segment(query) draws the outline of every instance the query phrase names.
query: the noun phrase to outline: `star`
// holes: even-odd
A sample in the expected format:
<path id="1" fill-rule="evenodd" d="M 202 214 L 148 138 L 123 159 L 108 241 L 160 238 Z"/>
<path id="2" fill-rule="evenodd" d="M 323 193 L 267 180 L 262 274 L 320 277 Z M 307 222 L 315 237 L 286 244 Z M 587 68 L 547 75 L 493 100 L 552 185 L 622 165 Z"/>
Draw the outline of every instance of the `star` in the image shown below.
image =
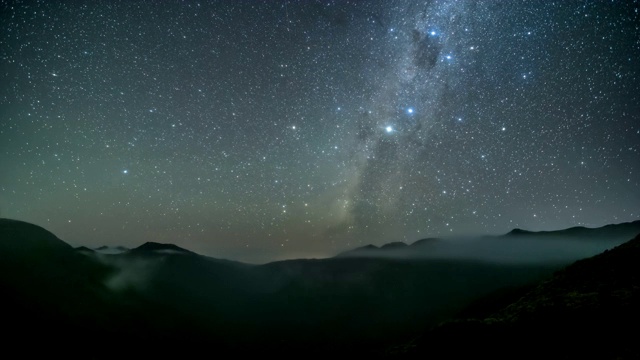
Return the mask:
<path id="1" fill-rule="evenodd" d="M 631 201 L 640 186 L 640 171 L 636 104 L 640 103 L 640 68 L 633 66 L 636 38 L 633 6 L 608 6 L 602 1 L 586 0 L 578 15 L 570 1 L 509 2 L 509 6 L 469 6 L 454 0 L 362 2 L 362 13 L 341 21 L 356 6 L 344 1 L 325 2 L 327 8 L 302 1 L 292 7 L 290 1 L 261 1 L 259 11 L 249 10 L 253 5 L 230 1 L 181 7 L 179 25 L 169 5 L 121 1 L 120 10 L 86 18 L 87 9 L 70 2 L 61 7 L 50 1 L 10 2 L 0 34 L 3 50 L 5 86 L 0 124 L 0 200 L 0 215 L 42 222 L 41 214 L 51 214 L 54 228 L 79 209 L 89 215 L 73 218 L 77 243 L 94 236 L 93 229 L 105 220 L 95 216 L 111 204 L 131 202 L 131 211 L 103 225 L 120 230 L 123 222 L 133 220 L 142 226 L 112 234 L 105 231 L 99 243 L 121 238 L 131 246 L 153 238 L 146 229 L 161 226 L 167 237 L 180 238 L 216 255 L 225 248 L 234 256 L 237 243 L 273 250 L 286 237 L 296 238 L 303 253 L 308 245 L 319 257 L 345 249 L 349 241 L 381 244 L 396 237 L 411 240 L 418 230 L 433 236 L 454 229 L 474 233 L 509 231 L 510 221 L 550 230 L 574 226 L 582 221 L 596 225 L 640 218 L 640 205 Z M 262 24 L 268 32 L 252 35 L 252 24 Z M 77 24 L 84 30 L 76 33 L 59 24 Z M 63 196 L 70 200 L 61 208 L 53 199 Z M 288 222 L 278 222 L 286 203 Z M 42 37 L 33 32 L 33 25 L 47 30 Z M 114 177 L 129 188 L 114 189 Z M 396 181 L 403 181 L 402 197 L 397 194 Z M 468 219 L 471 207 L 479 209 L 474 219 Z M 536 181 L 540 171 L 547 175 L 543 184 Z M 114 25 L 119 29 L 114 36 L 105 36 Z M 335 200 L 350 202 L 339 210 Z M 202 14 L 209 14 L 216 21 L 203 21 Z M 38 21 L 22 23 L 34 13 Z M 246 261 L 255 255 L 238 252 Z M 571 211 L 584 208 L 574 220 Z M 36 203 L 43 211 L 30 211 Z M 67 196 L 70 190 L 83 196 Z"/>

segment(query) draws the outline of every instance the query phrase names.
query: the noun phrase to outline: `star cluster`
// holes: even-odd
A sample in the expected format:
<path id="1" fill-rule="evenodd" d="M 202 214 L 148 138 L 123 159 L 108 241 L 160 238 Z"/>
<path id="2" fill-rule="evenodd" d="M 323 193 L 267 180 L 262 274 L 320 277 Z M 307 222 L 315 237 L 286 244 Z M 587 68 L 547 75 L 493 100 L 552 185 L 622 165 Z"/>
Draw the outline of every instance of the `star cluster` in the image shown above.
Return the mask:
<path id="1" fill-rule="evenodd" d="M 501 233 L 515 227 L 539 230 L 637 220 L 640 214 L 640 4 L 636 1 L 433 1 L 266 1 L 166 1 L 88 2 L 8 1 L 2 2 L 0 40 L 0 215 L 41 224 L 71 244 L 136 246 L 146 241 L 172 242 L 207 255 L 257 262 L 304 256 L 328 256 L 355 246 L 450 235 Z"/>

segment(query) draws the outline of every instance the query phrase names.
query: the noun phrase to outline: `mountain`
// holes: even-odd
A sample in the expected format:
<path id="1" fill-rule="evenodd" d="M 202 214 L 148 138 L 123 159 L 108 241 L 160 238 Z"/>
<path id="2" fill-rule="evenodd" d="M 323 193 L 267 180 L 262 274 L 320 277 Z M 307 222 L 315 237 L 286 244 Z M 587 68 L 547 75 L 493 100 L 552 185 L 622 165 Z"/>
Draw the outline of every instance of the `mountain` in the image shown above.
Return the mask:
<path id="1" fill-rule="evenodd" d="M 416 247 L 430 246 L 441 240 L 442 239 L 436 238 L 424 238 L 426 239 L 421 239 L 414 242 L 409 246 Z"/>
<path id="2" fill-rule="evenodd" d="M 383 249 L 400 249 L 404 248 L 408 246 L 406 243 L 402 242 L 393 242 L 382 245 L 380 248 Z"/>
<path id="3" fill-rule="evenodd" d="M 375 252 L 381 249 L 377 246 L 370 244 L 364 246 L 349 250 L 348 250 L 337 255 L 335 256 L 338 257 L 362 257 L 373 256 L 377 253 Z"/>
<path id="4" fill-rule="evenodd" d="M 189 254 L 196 254 L 192 252 L 183 248 L 177 246 L 173 244 L 168 244 L 152 242 L 147 242 L 142 245 L 138 247 L 131 250 L 131 252 L 135 254 L 152 252 L 163 253 Z"/>
<path id="5" fill-rule="evenodd" d="M 0 306 L 5 310 L 2 317 L 4 351 L 18 350 L 25 355 L 63 354 L 68 358 L 108 358 L 118 355 L 122 348 L 138 350 L 128 354 L 147 354 L 162 353 L 139 345 L 161 340 L 164 353 L 203 340 L 205 334 L 198 322 L 185 316 L 178 309 L 184 304 L 172 304 L 168 306 L 138 290 L 135 286 L 147 282 L 144 264 L 137 260 L 129 261 L 122 257 L 110 263 L 106 262 L 94 252 L 73 248 L 45 229 L 25 222 L 0 218 Z M 132 286 L 113 286 L 119 282 L 129 282 Z M 215 346 L 216 341 L 208 341 Z"/>
<path id="6" fill-rule="evenodd" d="M 541 283 L 499 310 L 479 319 L 467 319 L 444 323 L 426 334 L 419 340 L 403 348 L 407 357 L 421 357 L 428 355 L 433 357 L 490 356 L 494 358 L 570 358 L 633 359 L 640 358 L 640 349 L 637 345 L 634 329 L 640 321 L 640 267 L 640 234 L 633 239 L 608 251 L 587 259 L 580 260 L 557 272 L 549 279 Z M 464 342 L 465 347 L 455 346 Z"/>
<path id="7" fill-rule="evenodd" d="M 633 238 L 636 234 L 640 233 L 640 220 L 635 220 L 637 221 L 615 224 L 611 224 L 596 228 L 589 228 L 580 226 L 554 231 L 529 231 L 521 229 L 515 229 L 502 236 L 507 237 L 561 237 L 565 238 L 570 237 L 578 238 L 582 240 L 599 239 L 611 239 L 624 238 L 628 239 Z"/>
<path id="8" fill-rule="evenodd" d="M 468 254 L 483 250 L 485 238 L 443 249 L 448 240 L 426 239 L 408 246 L 399 242 L 383 248 L 372 246 L 358 250 L 385 253 L 394 256 L 342 256 L 326 259 L 280 261 L 262 265 L 252 265 L 200 255 L 172 244 L 146 243 L 129 251 L 108 256 L 74 249 L 43 228 L 23 222 L 0 219 L 0 305 L 10 310 L 2 323 L 14 331 L 7 344 L 18 344 L 22 341 L 37 341 L 41 346 L 24 348 L 33 351 L 55 349 L 54 353 L 68 352 L 70 338 L 76 344 L 86 344 L 97 358 L 115 356 L 125 345 L 132 354 L 166 356 L 170 353 L 216 349 L 216 353 L 249 354 L 253 353 L 295 356 L 313 351 L 314 355 L 352 352 L 361 356 L 377 355 L 392 343 L 398 343 L 459 314 L 470 305 L 489 297 L 500 304 L 517 300 L 539 282 L 571 262 L 566 260 L 551 262 L 546 257 L 529 262 L 491 262 L 481 258 L 446 256 L 446 251 L 460 251 L 469 244 Z M 511 238 L 496 237 L 489 239 L 495 247 L 541 243 L 537 238 L 515 240 Z M 440 251 L 441 257 L 404 256 L 408 251 Z M 81 345 L 76 345 L 68 357 L 86 356 Z M 96 355 L 94 347 L 98 344 L 117 344 Z M 496 311 L 495 306 L 477 306 L 476 311 Z M 484 314 L 472 323 L 485 327 Z M 543 243 L 554 249 L 555 240 Z M 519 289 L 516 296 L 508 289 Z M 152 342 L 163 346 L 149 347 Z"/>
<path id="9" fill-rule="evenodd" d="M 372 343 L 363 354 L 372 354 L 384 348 L 387 344 L 451 317 L 476 298 L 484 296 L 502 287 L 526 284 L 548 276 L 557 267 L 488 264 L 471 261 L 344 258 L 281 261 L 263 265 L 252 265 L 202 256 L 171 244 L 148 243 L 124 253 L 106 256 L 78 252 L 45 230 L 25 223 L 21 223 L 9 236 L 2 236 L 6 244 L 19 243 L 26 234 L 35 242 L 53 242 L 69 258 L 63 260 L 49 253 L 36 258 L 27 258 L 28 252 L 3 251 L 4 257 L 17 260 L 2 273 L 7 277 L 18 278 L 20 299 L 1 303 L 7 308 L 16 309 L 13 325 L 23 323 L 47 330 L 34 335 L 38 340 L 47 339 L 64 344 L 67 338 L 89 343 L 97 339 L 109 343 L 126 343 L 136 348 L 152 340 L 197 350 L 199 344 L 216 347 L 219 351 L 262 352 L 294 355 L 312 348 L 316 354 L 348 351 L 357 343 Z M 19 304 L 38 302 L 54 320 L 43 323 L 40 316 L 31 316 L 28 310 Z M 65 268 L 64 276 L 48 276 Z M 55 331 L 51 326 L 59 326 L 66 331 Z M 136 339 L 133 345 L 126 339 Z M 45 270 L 31 272 L 39 267 Z"/>
<path id="10" fill-rule="evenodd" d="M 78 336 L 77 329 L 83 329 L 84 334 L 89 337 L 102 335 L 102 329 L 109 328 L 110 308 L 103 296 L 107 291 L 101 283 L 101 279 L 109 275 L 111 269 L 80 253 L 48 231 L 38 226 L 24 222 L 0 218 L 0 304 L 5 311 L 3 315 L 3 325 L 5 329 L 5 345 L 18 345 L 21 339 L 34 339 L 46 340 L 53 336 L 57 339 Z M 33 348 L 26 347 L 24 352 L 29 353 Z M 95 309 L 104 309 L 103 313 L 96 313 Z"/>
<path id="11" fill-rule="evenodd" d="M 89 248 L 84 246 L 80 246 L 75 248 L 75 250 L 78 252 L 87 254 L 91 254 L 95 252 L 95 250 Z"/>
<path id="12" fill-rule="evenodd" d="M 71 249 L 70 246 L 59 239 L 53 234 L 43 228 L 36 225 L 20 221 L 8 219 L 0 219 L 0 233 L 3 237 L 0 237 L 0 254 L 8 254 L 24 256 L 36 256 L 54 254 L 58 254 Z"/>
<path id="13" fill-rule="evenodd" d="M 391 243 L 379 247 L 371 245 L 354 249 L 340 253 L 335 257 L 368 258 L 400 258 L 411 259 L 415 258 L 434 259 L 461 259 L 507 263 L 538 263 L 542 262 L 564 264 L 586 257 L 592 256 L 622 243 L 640 233 L 640 221 L 609 225 L 597 228 L 575 227 L 563 230 L 535 232 L 519 229 L 515 229 L 504 235 L 492 236 L 448 238 L 441 239 L 431 238 L 419 240 L 408 246 L 403 243 Z"/>
<path id="14" fill-rule="evenodd" d="M 514 235 L 524 235 L 535 234 L 535 232 L 530 231 L 518 228 L 514 228 L 514 229 L 507 233 L 505 236 Z"/>
<path id="15" fill-rule="evenodd" d="M 379 247 L 371 244 L 342 252 L 335 256 L 336 258 L 345 257 L 361 257 L 359 258 L 368 257 L 390 257 L 396 255 L 404 256 L 408 247 L 413 245 L 409 245 L 403 242 L 390 242 L 392 243 L 387 243 Z M 417 246 L 425 245 L 433 239 L 424 239 L 417 241 L 422 243 Z"/>

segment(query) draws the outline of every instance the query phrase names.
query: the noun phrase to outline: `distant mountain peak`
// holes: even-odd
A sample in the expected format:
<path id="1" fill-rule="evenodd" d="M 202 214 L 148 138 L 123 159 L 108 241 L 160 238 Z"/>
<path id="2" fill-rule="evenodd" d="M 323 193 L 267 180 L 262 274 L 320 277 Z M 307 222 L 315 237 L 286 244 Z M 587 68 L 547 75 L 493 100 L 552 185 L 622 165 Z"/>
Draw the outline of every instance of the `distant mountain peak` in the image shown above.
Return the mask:
<path id="1" fill-rule="evenodd" d="M 337 255 L 339 257 L 343 257 L 360 256 L 368 254 L 372 252 L 380 249 L 379 247 L 371 244 L 370 244 L 350 250 L 348 250 Z"/>
<path id="2" fill-rule="evenodd" d="M 640 220 L 635 221 L 615 224 L 610 224 L 599 227 L 576 226 L 559 230 L 541 231 L 533 231 L 516 228 L 505 234 L 502 236 L 519 235 L 556 236 L 566 236 L 581 237 L 603 235 L 608 235 L 612 233 L 612 231 L 627 233 L 637 233 L 640 229 Z"/>
<path id="3" fill-rule="evenodd" d="M 398 241 L 385 244 L 379 247 L 371 244 L 367 245 L 343 252 L 337 255 L 339 257 L 364 257 L 377 256 L 381 254 L 390 253 L 394 253 L 394 250 L 400 250 L 408 247 L 409 245 L 403 242 Z"/>
<path id="4" fill-rule="evenodd" d="M 510 235 L 514 235 L 527 234 L 531 234 L 535 232 L 527 230 L 526 230 L 519 228 L 515 228 L 508 233 L 506 234 Z"/>
<path id="5" fill-rule="evenodd" d="M 40 254 L 44 254 L 50 251 L 66 251 L 72 249 L 72 247 L 58 238 L 52 233 L 45 229 L 37 225 L 13 219 L 0 218 L 0 240 L 9 239 L 15 239 L 15 241 L 0 241 L 0 253 L 10 253 L 15 251 L 19 251 L 23 253 Z"/>
<path id="6" fill-rule="evenodd" d="M 147 242 L 142 245 L 138 247 L 131 250 L 131 251 L 136 253 L 145 252 L 174 253 L 193 254 L 193 252 L 185 249 L 173 244 L 169 244 L 153 242 Z"/>
<path id="7" fill-rule="evenodd" d="M 441 239 L 437 238 L 426 238 L 418 240 L 417 240 L 410 245 L 411 246 L 421 246 L 438 242 Z"/>

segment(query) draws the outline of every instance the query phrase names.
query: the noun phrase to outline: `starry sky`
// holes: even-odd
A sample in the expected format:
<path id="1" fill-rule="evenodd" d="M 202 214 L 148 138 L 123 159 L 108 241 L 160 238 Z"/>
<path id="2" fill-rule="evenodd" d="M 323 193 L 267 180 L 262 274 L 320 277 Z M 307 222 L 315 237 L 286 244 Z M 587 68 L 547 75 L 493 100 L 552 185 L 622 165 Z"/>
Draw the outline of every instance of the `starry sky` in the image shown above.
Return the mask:
<path id="1" fill-rule="evenodd" d="M 296 257 L 325 257 L 358 246 L 441 236 L 503 233 L 515 228 L 550 230 L 582 225 L 591 227 L 640 219 L 640 3 L 636 1 L 288 1 L 4 1 L 0 2 L 0 216 L 39 224 L 74 246 L 124 245 L 132 248 L 147 241 L 170 242 L 206 255 L 256 263 Z"/>

